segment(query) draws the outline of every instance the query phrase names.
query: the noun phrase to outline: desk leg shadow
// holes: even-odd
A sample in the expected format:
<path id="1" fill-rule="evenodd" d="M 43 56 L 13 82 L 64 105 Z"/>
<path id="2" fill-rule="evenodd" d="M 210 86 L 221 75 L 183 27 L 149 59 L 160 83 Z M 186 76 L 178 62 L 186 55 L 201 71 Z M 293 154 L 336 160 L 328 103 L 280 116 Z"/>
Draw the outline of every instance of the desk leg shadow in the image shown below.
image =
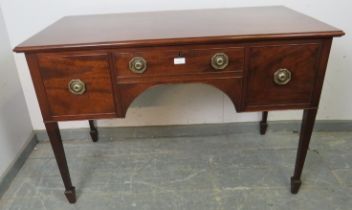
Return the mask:
<path id="1" fill-rule="evenodd" d="M 97 142 L 98 140 L 98 131 L 96 127 L 95 122 L 94 120 L 89 120 L 90 130 L 90 135 L 91 137 L 93 142 Z"/>
<path id="2" fill-rule="evenodd" d="M 268 125 L 267 122 L 268 111 L 264 111 L 263 113 L 262 111 L 262 119 L 259 125 L 260 127 L 260 133 L 261 135 L 265 135 L 265 134 L 267 130 Z"/>

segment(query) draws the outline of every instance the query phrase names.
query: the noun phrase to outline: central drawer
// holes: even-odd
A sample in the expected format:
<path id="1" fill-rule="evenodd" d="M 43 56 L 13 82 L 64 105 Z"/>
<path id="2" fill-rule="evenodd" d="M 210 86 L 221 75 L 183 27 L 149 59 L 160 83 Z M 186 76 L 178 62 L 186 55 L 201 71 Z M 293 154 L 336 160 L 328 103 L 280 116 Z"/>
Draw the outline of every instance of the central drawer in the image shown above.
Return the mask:
<path id="1" fill-rule="evenodd" d="M 117 73 L 117 78 L 140 77 L 150 77 L 174 75 L 201 74 L 214 74 L 234 72 L 242 72 L 244 64 L 244 48 L 240 47 L 225 47 L 223 48 L 186 49 L 165 50 L 156 48 L 143 49 L 139 49 L 114 53 L 115 62 L 115 66 Z"/>

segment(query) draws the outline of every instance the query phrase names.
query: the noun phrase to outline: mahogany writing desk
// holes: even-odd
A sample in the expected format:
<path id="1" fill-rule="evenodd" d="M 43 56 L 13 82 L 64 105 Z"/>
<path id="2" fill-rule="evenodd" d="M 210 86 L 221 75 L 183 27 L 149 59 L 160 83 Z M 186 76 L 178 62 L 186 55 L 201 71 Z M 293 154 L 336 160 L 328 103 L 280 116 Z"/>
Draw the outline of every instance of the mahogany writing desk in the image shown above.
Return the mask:
<path id="1" fill-rule="evenodd" d="M 97 142 L 97 130 L 94 125 L 94 119 L 111 118 L 124 118 L 129 106 L 136 97 L 151 86 L 169 83 L 206 83 L 223 91 L 232 101 L 237 112 L 263 111 L 263 118 L 260 124 L 262 135 L 266 129 L 267 110 L 304 109 L 303 118 L 294 173 L 291 179 L 291 193 L 297 193 L 301 184 L 300 178 L 315 120 L 331 45 L 333 37 L 345 35 L 343 31 L 284 7 L 255 7 L 247 8 L 177 11 L 100 15 L 75 16 L 63 18 L 15 48 L 15 52 L 25 52 L 44 121 L 66 190 L 65 194 L 69 202 L 76 202 L 75 187 L 72 185 L 57 121 L 80 120 L 89 120 L 93 140 Z"/>

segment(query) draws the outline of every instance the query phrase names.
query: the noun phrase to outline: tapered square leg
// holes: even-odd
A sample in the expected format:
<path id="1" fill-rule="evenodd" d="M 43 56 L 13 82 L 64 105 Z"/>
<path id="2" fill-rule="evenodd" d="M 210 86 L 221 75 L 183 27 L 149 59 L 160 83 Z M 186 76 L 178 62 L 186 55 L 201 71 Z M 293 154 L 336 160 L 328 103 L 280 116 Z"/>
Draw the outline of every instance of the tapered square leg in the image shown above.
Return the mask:
<path id="1" fill-rule="evenodd" d="M 305 160 L 309 146 L 310 141 L 312 133 L 314 126 L 317 109 L 311 109 L 307 110 L 304 110 L 301 128 L 300 133 L 299 143 L 298 146 L 296 159 L 295 168 L 293 176 L 291 178 L 291 193 L 295 194 L 298 192 L 302 182 L 301 181 L 301 176 Z"/>
<path id="2" fill-rule="evenodd" d="M 74 203 L 76 202 L 76 198 L 75 187 L 72 185 L 69 171 L 67 163 L 60 133 L 59 129 L 58 124 L 57 122 L 52 122 L 48 123 L 45 123 L 46 128 L 50 141 L 59 170 L 65 187 L 65 195 L 67 199 L 70 203 Z"/>
<path id="3" fill-rule="evenodd" d="M 93 120 L 89 120 L 90 130 L 90 135 L 93 141 L 93 142 L 97 142 L 98 140 L 98 131 L 95 125 L 95 121 Z"/>
<path id="4" fill-rule="evenodd" d="M 268 112 L 267 111 L 263 111 L 265 112 L 262 112 L 262 119 L 260 123 L 260 134 L 263 135 L 265 134 L 268 126 L 267 121 Z"/>

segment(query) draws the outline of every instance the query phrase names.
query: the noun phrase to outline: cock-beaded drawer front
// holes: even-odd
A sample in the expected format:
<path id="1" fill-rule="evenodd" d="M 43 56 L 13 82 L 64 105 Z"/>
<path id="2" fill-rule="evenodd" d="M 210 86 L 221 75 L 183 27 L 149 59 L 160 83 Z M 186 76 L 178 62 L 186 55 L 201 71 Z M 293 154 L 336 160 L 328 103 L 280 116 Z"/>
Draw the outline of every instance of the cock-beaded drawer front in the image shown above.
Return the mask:
<path id="1" fill-rule="evenodd" d="M 288 106 L 292 106 L 292 108 L 303 108 L 309 106 L 311 102 L 313 90 L 317 76 L 320 51 L 320 43 L 306 44 L 287 44 L 277 45 L 255 46 L 249 47 L 249 60 L 247 72 L 247 89 L 245 102 L 247 110 L 260 110 L 267 106 L 273 107 Z"/>
<path id="2" fill-rule="evenodd" d="M 148 49 L 139 49 L 122 52 L 118 52 L 114 53 L 116 70 L 118 78 L 135 77 L 148 77 L 163 76 L 210 73 L 211 74 L 217 74 L 233 72 L 239 72 L 243 71 L 244 61 L 244 47 L 229 47 L 223 48 L 215 48 L 197 49 L 198 48 L 190 49 L 178 49 L 172 50 L 163 48 L 163 49 L 154 48 Z"/>
<path id="3" fill-rule="evenodd" d="M 94 53 L 90 54 L 70 53 L 43 53 L 37 55 L 38 63 L 46 94 L 49 107 L 50 116 L 74 115 L 93 114 L 103 114 L 114 113 L 115 109 L 110 71 L 110 67 L 108 55 L 104 53 Z"/>

